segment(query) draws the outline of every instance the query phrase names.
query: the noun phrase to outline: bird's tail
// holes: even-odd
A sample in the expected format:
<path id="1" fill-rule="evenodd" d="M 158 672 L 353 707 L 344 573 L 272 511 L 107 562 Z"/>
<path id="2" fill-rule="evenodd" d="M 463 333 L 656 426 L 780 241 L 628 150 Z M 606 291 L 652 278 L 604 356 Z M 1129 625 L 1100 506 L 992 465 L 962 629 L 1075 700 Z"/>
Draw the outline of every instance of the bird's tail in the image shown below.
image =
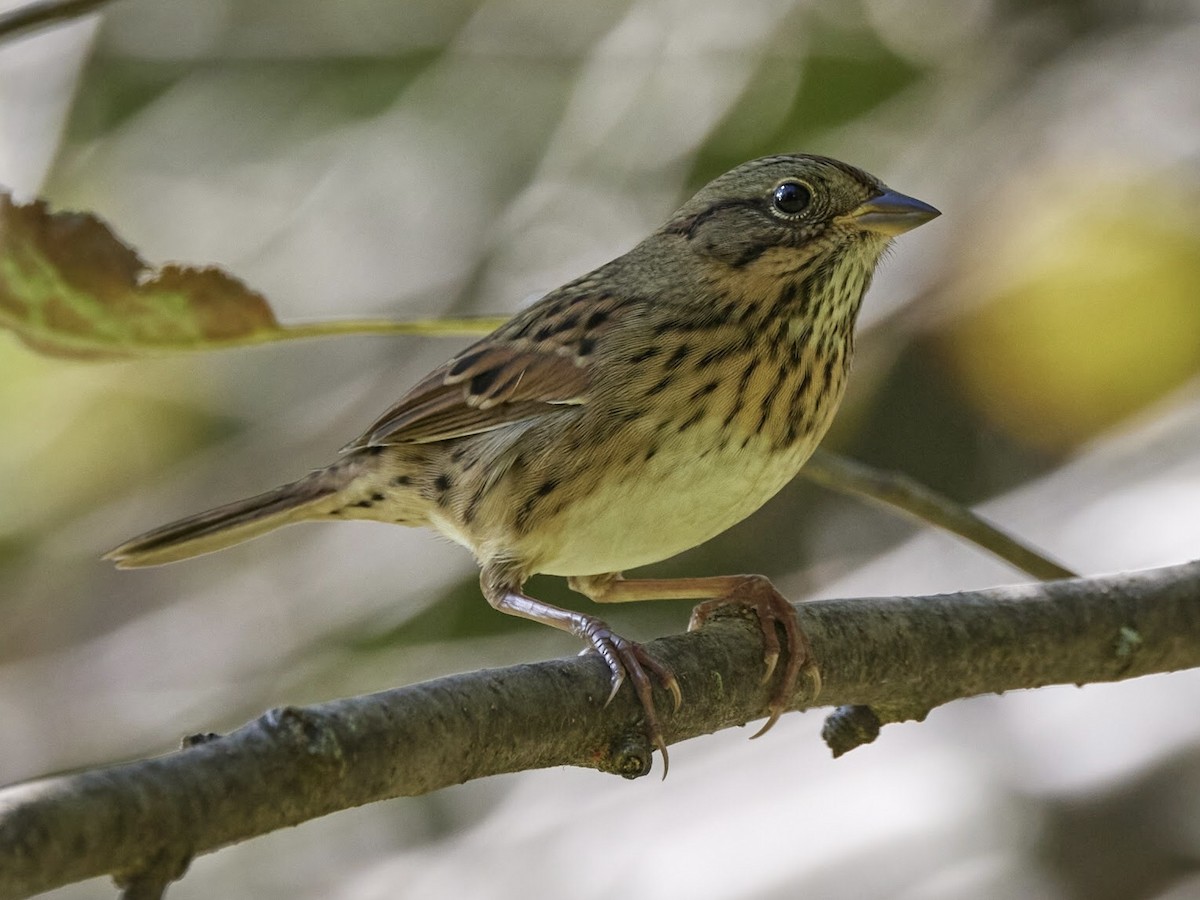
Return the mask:
<path id="1" fill-rule="evenodd" d="M 341 506 L 338 496 L 362 470 L 361 461 L 350 456 L 325 469 L 315 471 L 300 479 L 267 492 L 206 511 L 160 527 L 132 539 L 105 554 L 105 559 L 113 560 L 119 568 L 130 568 L 156 566 L 210 553 L 259 536 L 280 527 L 307 519 L 320 518 Z"/>

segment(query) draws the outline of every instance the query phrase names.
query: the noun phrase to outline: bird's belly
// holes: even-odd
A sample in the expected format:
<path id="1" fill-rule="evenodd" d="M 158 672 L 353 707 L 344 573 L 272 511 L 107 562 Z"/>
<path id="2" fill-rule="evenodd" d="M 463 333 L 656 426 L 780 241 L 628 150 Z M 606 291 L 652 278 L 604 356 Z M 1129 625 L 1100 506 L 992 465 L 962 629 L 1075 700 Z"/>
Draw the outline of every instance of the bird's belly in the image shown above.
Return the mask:
<path id="1" fill-rule="evenodd" d="M 526 552 L 539 572 L 560 575 L 586 575 L 620 571 L 662 560 L 700 544 L 752 514 L 791 480 L 816 446 L 815 436 L 785 449 L 770 449 L 765 439 L 754 437 L 744 448 L 740 437 L 720 446 L 729 437 L 700 427 L 690 441 L 663 448 L 648 462 L 639 457 L 631 465 L 615 467 L 587 492 L 556 515 L 552 528 L 542 529 Z"/>

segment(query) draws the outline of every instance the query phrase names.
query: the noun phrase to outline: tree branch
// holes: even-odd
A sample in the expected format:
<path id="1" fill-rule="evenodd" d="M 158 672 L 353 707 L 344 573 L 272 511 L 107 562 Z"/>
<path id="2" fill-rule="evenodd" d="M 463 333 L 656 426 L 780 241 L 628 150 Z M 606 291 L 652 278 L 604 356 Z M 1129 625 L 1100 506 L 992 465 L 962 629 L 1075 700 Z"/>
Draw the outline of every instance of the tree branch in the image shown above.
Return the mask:
<path id="1" fill-rule="evenodd" d="M 602 705 L 608 690 L 608 669 L 594 656 L 466 674 L 316 706 L 276 709 L 226 736 L 198 735 L 167 756 L 0 789 L 0 898 L 18 898 L 84 878 L 111 872 L 132 898 L 138 885 L 158 885 L 181 874 L 191 856 L 329 813 L 386 798 L 421 794 L 487 775 L 553 766 L 578 765 L 634 777 L 648 773 L 652 757 L 629 692 L 623 690 L 607 709 Z M 869 705 L 882 723 L 921 718 L 930 710 L 955 698 L 1051 684 L 1111 681 L 1200 666 L 1200 561 L 1138 573 L 932 596 L 820 601 L 797 607 L 821 668 L 824 689 L 815 702 L 803 684 L 792 699 L 792 708 L 846 704 Z M 677 742 L 761 717 L 768 687 L 759 684 L 763 652 L 755 626 L 726 617 L 694 633 L 655 640 L 648 649 L 676 670 L 685 704 L 663 722 L 667 742 Z M 836 726 L 844 750 L 872 737 L 879 722 Z"/>

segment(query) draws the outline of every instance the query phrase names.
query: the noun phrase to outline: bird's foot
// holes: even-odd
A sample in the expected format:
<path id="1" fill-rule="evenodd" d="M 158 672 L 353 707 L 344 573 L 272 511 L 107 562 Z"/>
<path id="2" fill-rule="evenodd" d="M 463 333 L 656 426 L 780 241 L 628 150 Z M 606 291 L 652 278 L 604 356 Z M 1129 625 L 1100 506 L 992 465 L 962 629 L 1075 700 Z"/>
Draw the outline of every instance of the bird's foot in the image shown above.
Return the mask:
<path id="1" fill-rule="evenodd" d="M 768 578 L 755 575 L 738 576 L 737 584 L 725 595 L 699 604 L 693 609 L 688 631 L 698 629 L 719 610 L 735 607 L 753 612 L 760 626 L 764 649 L 764 672 L 761 683 L 766 684 L 774 674 L 781 655 L 781 647 L 777 626 L 782 628 L 786 643 L 786 657 L 782 675 L 771 694 L 767 705 L 768 717 L 766 722 L 751 738 L 756 738 L 766 733 L 786 710 L 801 671 L 806 669 L 814 683 L 814 697 L 821 692 L 821 676 L 809 640 L 799 623 L 795 609 L 789 601 L 778 592 Z"/>
<path id="2" fill-rule="evenodd" d="M 669 756 L 654 702 L 650 673 L 671 693 L 675 710 L 681 706 L 682 697 L 678 682 L 670 667 L 656 660 L 639 644 L 615 634 L 603 620 L 587 616 L 577 632 L 590 645 L 589 650 L 596 652 L 607 664 L 611 674 L 611 689 L 605 705 L 610 704 L 627 677 L 632 685 L 644 713 L 647 736 L 651 744 L 661 752 L 664 766 L 664 779 L 669 765 Z"/>

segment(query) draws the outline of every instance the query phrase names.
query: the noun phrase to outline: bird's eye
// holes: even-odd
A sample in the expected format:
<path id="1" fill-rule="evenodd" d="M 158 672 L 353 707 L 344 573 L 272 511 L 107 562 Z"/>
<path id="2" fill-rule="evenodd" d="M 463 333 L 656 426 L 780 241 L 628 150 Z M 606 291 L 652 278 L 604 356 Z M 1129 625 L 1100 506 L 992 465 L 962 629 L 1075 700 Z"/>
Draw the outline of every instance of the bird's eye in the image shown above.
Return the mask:
<path id="1" fill-rule="evenodd" d="M 787 181 L 777 186 L 774 190 L 772 200 L 775 210 L 787 216 L 794 216 L 803 212 L 810 204 L 812 197 L 810 188 L 805 184 L 794 181 Z"/>

